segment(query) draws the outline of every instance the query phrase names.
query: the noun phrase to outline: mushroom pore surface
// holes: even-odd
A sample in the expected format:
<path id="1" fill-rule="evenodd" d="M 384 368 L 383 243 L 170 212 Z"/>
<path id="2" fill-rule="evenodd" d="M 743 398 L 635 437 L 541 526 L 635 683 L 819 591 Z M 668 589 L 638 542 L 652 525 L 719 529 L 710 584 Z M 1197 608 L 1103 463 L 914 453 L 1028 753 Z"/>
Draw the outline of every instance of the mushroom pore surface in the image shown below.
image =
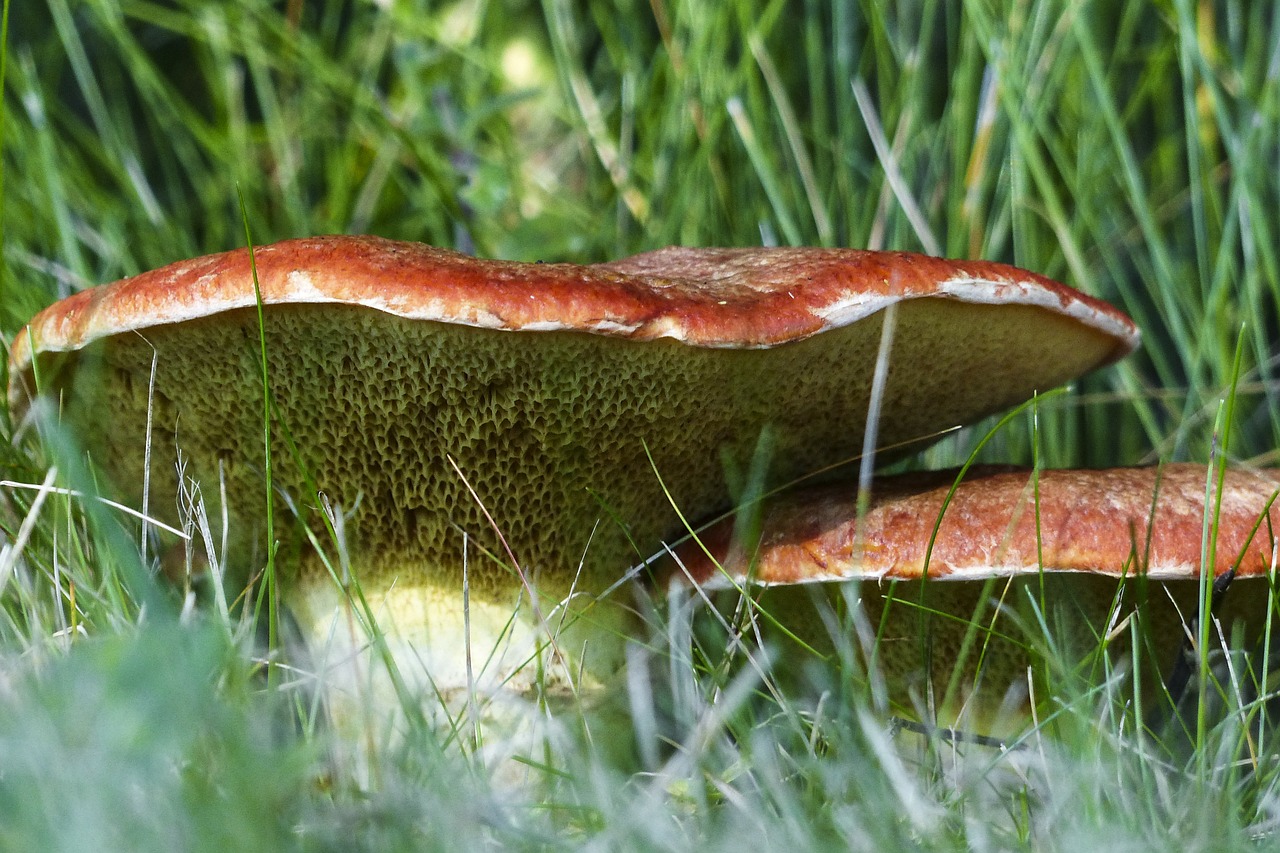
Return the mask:
<path id="1" fill-rule="evenodd" d="M 859 452 L 871 376 L 860 366 L 874 361 L 881 326 L 877 318 L 768 350 L 709 350 L 667 340 L 636 342 L 570 332 L 513 333 L 401 318 L 354 305 L 271 306 L 266 313 L 268 372 L 280 426 L 273 447 L 274 481 L 300 508 L 316 504 L 308 482 L 343 509 L 356 509 L 349 529 L 364 572 L 401 571 L 408 565 L 454 586 L 462 563 L 462 531 L 473 545 L 506 558 L 484 513 L 486 509 L 522 566 L 563 587 L 584 558 L 593 587 L 611 581 L 681 528 L 672 501 L 692 520 L 727 507 L 723 458 L 747 465 L 763 427 L 771 428 L 771 482 L 784 483 Z M 108 337 L 81 352 L 68 409 L 87 445 L 125 495 L 134 497 L 143 480 L 141 446 L 151 406 L 153 508 L 173 507 L 178 450 L 210 500 L 223 477 L 234 516 L 249 524 L 261 517 L 264 495 L 256 313 L 241 309 L 211 317 Z M 879 436 L 884 445 L 914 439 L 1006 406 L 1086 370 L 1110 342 L 1101 336 L 1090 350 L 1070 321 L 1033 307 L 1011 306 L 998 311 L 944 299 L 918 299 L 901 306 Z M 471 583 L 480 594 L 512 586 L 510 570 L 472 552 Z M 452 457 L 485 506 L 483 511 L 445 457 Z M 148 400 L 153 347 L 156 359 L 154 397 Z M 1037 385 L 1021 378 L 1034 365 Z"/>

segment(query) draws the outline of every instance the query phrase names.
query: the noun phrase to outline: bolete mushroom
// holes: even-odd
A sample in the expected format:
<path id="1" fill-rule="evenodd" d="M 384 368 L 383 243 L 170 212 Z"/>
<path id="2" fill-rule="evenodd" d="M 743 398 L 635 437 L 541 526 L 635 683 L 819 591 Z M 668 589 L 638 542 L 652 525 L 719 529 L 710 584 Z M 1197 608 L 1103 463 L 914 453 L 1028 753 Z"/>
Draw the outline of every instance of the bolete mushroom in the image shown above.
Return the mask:
<path id="1" fill-rule="evenodd" d="M 1233 585 L 1274 575 L 1280 541 L 1280 470 L 1226 470 L 1220 493 L 1213 473 L 1203 465 L 1170 464 L 1157 467 L 1033 471 L 1005 466 L 973 466 L 958 483 L 955 469 L 878 477 L 862 514 L 853 488 L 837 484 L 794 490 L 762 506 L 758 538 L 736 542 L 732 517 L 721 521 L 674 548 L 664 563 L 664 581 L 678 585 L 795 587 L 804 584 L 862 579 L 861 602 L 870 625 L 878 631 L 878 662 L 899 698 L 912 685 L 923 695 L 922 613 L 934 613 L 931 670 L 939 696 L 960 665 L 962 647 L 969 643 L 966 677 L 971 687 L 979 658 L 987 700 L 998 700 L 1008 686 L 1026 683 L 1031 648 L 1045 642 L 1040 619 L 1053 620 L 1052 640 L 1059 650 L 1090 652 L 1124 619 L 1139 611 L 1166 672 L 1197 614 L 1202 566 L 1211 580 L 1233 571 Z M 1228 621 L 1241 616 L 1259 629 L 1269 601 L 1266 586 L 1240 591 L 1233 586 L 1222 615 Z M 802 607 L 800 596 L 785 592 L 760 603 L 765 609 Z M 993 701 L 978 701 L 966 710 L 986 722 Z M 780 616 L 790 629 L 801 631 L 814 619 Z M 1022 623 L 1012 612 L 1036 608 Z M 961 706 L 954 703 L 941 713 L 953 717 Z M 951 698 L 969 702 L 967 689 Z"/>
<path id="2" fill-rule="evenodd" d="M 910 254 L 827 249 L 667 249 L 590 266 L 479 260 L 428 246 L 367 237 L 322 237 L 284 242 L 256 249 L 275 428 L 273 485 L 304 513 L 322 495 L 346 513 L 351 566 L 388 635 L 444 689 L 465 686 L 462 576 L 467 569 L 475 672 L 526 687 L 530 643 L 544 639 L 526 593 L 536 588 L 544 621 L 571 589 L 584 594 L 590 642 L 562 641 L 561 648 L 589 671 L 611 668 L 618 613 L 593 598 L 682 526 L 673 504 L 691 519 L 728 507 L 724 459 L 748 462 L 764 429 L 770 429 L 769 483 L 781 483 L 854 456 L 860 451 L 884 308 L 897 305 L 896 329 L 878 430 L 883 445 L 920 439 L 1004 408 L 1127 354 L 1138 342 L 1133 323 L 1112 307 L 1033 273 L 994 263 L 950 261 Z M 223 492 L 237 527 L 261 535 L 264 492 L 259 325 L 249 251 L 239 250 L 178 263 L 72 296 L 43 311 L 14 339 L 8 399 L 18 413 L 38 391 L 60 394 L 64 412 L 122 496 L 135 498 L 144 480 L 143 441 L 151 417 L 151 508 L 163 514 L 174 502 L 178 452 L 208 499 Z M 321 642 L 346 603 L 344 590 L 313 559 L 301 558 L 285 595 L 314 642 Z"/>

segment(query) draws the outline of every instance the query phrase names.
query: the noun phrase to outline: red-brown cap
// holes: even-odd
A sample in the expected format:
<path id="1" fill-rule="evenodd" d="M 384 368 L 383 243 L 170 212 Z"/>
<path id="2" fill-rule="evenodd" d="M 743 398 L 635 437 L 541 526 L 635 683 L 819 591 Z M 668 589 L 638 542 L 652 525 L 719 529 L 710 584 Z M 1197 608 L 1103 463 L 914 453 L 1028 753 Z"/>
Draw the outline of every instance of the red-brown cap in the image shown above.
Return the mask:
<path id="1" fill-rule="evenodd" d="M 329 236 L 286 241 L 256 248 L 255 259 L 264 304 L 338 303 L 362 306 L 401 317 L 512 331 L 573 331 L 638 340 L 669 338 L 699 347 L 756 348 L 776 346 L 856 322 L 900 301 L 929 297 L 969 304 L 1036 307 L 1067 318 L 1101 338 L 1089 368 L 1116 360 L 1136 348 L 1140 336 L 1130 319 L 1112 306 L 1039 275 L 1002 264 L 982 261 L 951 261 L 916 254 L 839 249 L 784 248 L 710 249 L 669 248 L 597 265 L 522 263 L 477 259 L 439 248 L 372 237 Z M 103 337 L 206 317 L 256 304 L 247 250 L 238 250 L 180 262 L 72 296 L 38 314 L 16 338 L 11 351 L 11 404 L 20 400 L 33 353 L 73 351 Z"/>
<path id="2" fill-rule="evenodd" d="M 867 511 L 859 520 L 852 486 L 827 486 L 798 491 L 765 505 L 758 547 L 749 552 L 732 544 L 732 518 L 698 534 L 703 548 L 690 539 L 674 551 L 684 570 L 667 561 L 664 571 L 673 583 L 691 581 L 713 586 L 746 581 L 768 585 L 859 579 L 916 579 L 926 572 L 936 579 L 979 579 L 1047 571 L 1092 573 L 1117 577 L 1143 574 L 1156 579 L 1197 578 L 1206 542 L 1213 541 L 1212 568 L 1216 576 L 1235 566 L 1238 576 L 1262 575 L 1276 567 L 1276 538 L 1280 528 L 1280 471 L 1227 470 L 1219 500 L 1212 474 L 1204 465 L 1172 464 L 1159 467 L 1041 471 L 989 466 L 972 467 L 945 504 L 958 472 L 952 470 L 889 476 L 876 479 Z M 725 571 L 718 569 L 705 552 L 715 555 Z"/>

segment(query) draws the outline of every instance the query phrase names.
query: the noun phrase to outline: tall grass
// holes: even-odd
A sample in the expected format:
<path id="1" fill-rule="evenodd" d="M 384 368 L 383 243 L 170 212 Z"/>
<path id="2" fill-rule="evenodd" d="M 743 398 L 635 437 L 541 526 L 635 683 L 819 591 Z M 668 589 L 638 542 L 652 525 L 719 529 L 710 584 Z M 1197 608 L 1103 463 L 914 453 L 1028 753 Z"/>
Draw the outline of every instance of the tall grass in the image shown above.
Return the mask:
<path id="1" fill-rule="evenodd" d="M 600 260 L 671 243 L 697 245 L 814 244 L 921 250 L 1009 261 L 1067 281 L 1128 311 L 1145 331 L 1142 351 L 993 433 L 981 458 L 1052 466 L 1192 459 L 1275 464 L 1280 457 L 1280 182 L 1280 24 L 1269 4 L 1234 0 L 1129 4 L 1035 0 L 1026 3 L 604 2 L 495 3 L 31 0 L 10 6 L 0 145 L 0 329 L 6 342 L 36 309 L 83 287 L 245 241 L 238 192 L 257 242 L 324 232 L 375 233 L 512 259 Z M 827 845 L 871 849 L 1141 848 L 1237 849 L 1274 835 L 1280 809 L 1272 757 L 1236 764 L 1247 728 L 1236 715 L 1197 733 L 1198 761 L 1138 736 L 1112 681 L 1061 700 L 1053 739 L 1035 737 L 1008 751 L 904 745 L 874 712 L 876 689 L 849 623 L 804 699 L 770 688 L 767 654 L 759 669 L 726 665 L 724 647 L 700 646 L 685 603 L 658 602 L 654 636 L 635 646 L 625 708 L 527 709 L 545 737 L 507 761 L 458 734 L 423 726 L 357 761 L 286 710 L 299 684 L 264 687 L 251 626 L 216 608 L 194 608 L 156 581 L 136 524 L 94 499 L 6 486 L 0 497 L 0 844 L 13 847 L 386 849 L 458 846 L 720 848 Z M 2 479 L 94 491 L 71 435 L 0 417 Z M 984 423 L 925 452 L 928 465 L 959 464 L 988 432 Z M 1235 381 L 1229 440 L 1214 424 Z"/>

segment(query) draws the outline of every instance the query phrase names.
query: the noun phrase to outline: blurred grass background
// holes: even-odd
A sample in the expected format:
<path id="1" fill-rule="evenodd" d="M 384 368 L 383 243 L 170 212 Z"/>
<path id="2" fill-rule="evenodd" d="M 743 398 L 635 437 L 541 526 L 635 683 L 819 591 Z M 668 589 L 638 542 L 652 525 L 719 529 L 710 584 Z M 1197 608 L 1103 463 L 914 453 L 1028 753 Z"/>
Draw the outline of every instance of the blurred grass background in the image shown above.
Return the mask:
<path id="1" fill-rule="evenodd" d="M 1229 457 L 1244 464 L 1280 462 L 1280 33 L 1275 5 L 1237 0 L 1124 3 L 1053 0 L 873 3 L 550 0 L 538 2 L 24 0 L 7 6 L 0 225 L 0 331 L 5 343 L 36 310 L 69 293 L 178 259 L 243 245 L 240 193 L 257 243 L 316 233 L 374 233 L 515 260 L 603 260 L 665 245 L 832 245 L 913 250 L 1010 262 L 1050 275 L 1125 308 L 1144 329 L 1143 350 L 1039 411 L 1040 459 L 1050 466 Z M 425 731 L 413 749 L 393 748 L 360 774 L 328 754 L 320 736 L 287 737 L 261 723 L 279 697 L 261 695 L 234 631 L 164 629 L 167 596 L 151 588 L 136 545 L 111 514 L 85 502 L 0 489 L 0 794 L 0 844 L 75 847 L 262 845 L 375 849 L 486 844 L 686 847 L 771 842 L 935 849 L 1114 843 L 1229 849 L 1275 829 L 1273 772 L 1191 778 L 1093 733 L 1023 775 L 1057 780 L 1052 800 L 984 774 L 952 776 L 898 765 L 860 715 L 866 697 L 836 693 L 826 723 L 727 719 L 674 777 L 631 775 L 601 759 L 596 741 L 568 739 L 561 754 L 526 759 L 547 788 L 539 799 L 499 795 L 478 756 Z M 3 479 L 39 484 L 56 453 L 17 424 L 0 422 Z M 989 459 L 1030 463 L 1032 426 L 1025 417 L 1000 432 L 982 453 Z M 927 452 L 929 465 L 962 461 L 983 425 Z M 1217 424 L 1241 352 L 1235 417 L 1226 447 Z M 1099 787 L 1097 773 L 1134 783 L 1131 792 Z M 595 740 L 639 737 L 617 721 Z"/>

